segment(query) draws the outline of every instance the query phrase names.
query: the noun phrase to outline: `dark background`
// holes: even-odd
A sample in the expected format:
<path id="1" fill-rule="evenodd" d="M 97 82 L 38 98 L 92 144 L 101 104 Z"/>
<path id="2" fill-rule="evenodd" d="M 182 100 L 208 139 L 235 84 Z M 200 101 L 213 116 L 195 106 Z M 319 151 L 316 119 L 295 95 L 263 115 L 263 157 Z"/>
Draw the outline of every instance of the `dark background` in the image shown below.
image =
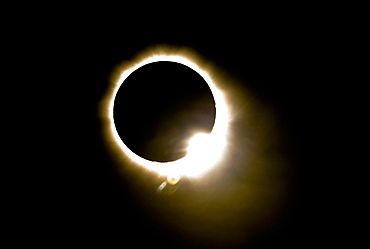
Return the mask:
<path id="1" fill-rule="evenodd" d="M 21 209 L 25 233 L 32 232 L 27 240 L 52 245 L 77 243 L 83 245 L 123 245 L 128 248 L 145 245 L 187 248 L 192 244 L 168 227 L 159 224 L 141 210 L 127 184 L 118 174 L 112 159 L 106 151 L 101 136 L 102 125 L 97 112 L 99 102 L 105 94 L 111 73 L 115 66 L 123 61 L 132 59 L 136 54 L 151 45 L 164 44 L 189 47 L 242 81 L 247 82 L 245 86 L 262 101 L 274 107 L 283 123 L 286 149 L 295 166 L 295 193 L 290 211 L 280 228 L 255 241 L 252 248 L 269 248 L 279 246 L 287 248 L 304 248 L 329 241 L 325 230 L 330 224 L 328 203 L 330 199 L 323 175 L 329 170 L 321 158 L 324 152 L 320 143 L 319 131 L 324 129 L 318 106 L 324 94 L 321 76 L 326 57 L 325 52 L 326 42 L 324 33 L 304 20 L 265 23 L 260 20 L 253 23 L 239 21 L 239 26 L 224 27 L 221 23 L 204 25 L 200 32 L 186 25 L 173 29 L 166 25 L 132 28 L 107 25 L 98 27 L 97 23 L 81 22 L 75 25 L 64 26 L 63 22 L 54 25 L 51 32 L 44 28 L 40 33 L 42 38 L 35 46 L 28 45 L 34 57 L 39 56 L 38 51 L 43 51 L 34 81 L 40 79 L 45 83 L 40 88 L 42 98 L 37 97 L 35 101 L 43 111 L 41 125 L 35 125 L 39 130 L 32 141 L 37 141 L 42 135 L 42 147 L 38 151 L 37 159 L 42 166 L 36 168 L 37 176 L 31 187 L 25 189 L 27 196 L 23 203 L 30 208 Z M 35 122 L 34 117 L 27 122 Z"/>

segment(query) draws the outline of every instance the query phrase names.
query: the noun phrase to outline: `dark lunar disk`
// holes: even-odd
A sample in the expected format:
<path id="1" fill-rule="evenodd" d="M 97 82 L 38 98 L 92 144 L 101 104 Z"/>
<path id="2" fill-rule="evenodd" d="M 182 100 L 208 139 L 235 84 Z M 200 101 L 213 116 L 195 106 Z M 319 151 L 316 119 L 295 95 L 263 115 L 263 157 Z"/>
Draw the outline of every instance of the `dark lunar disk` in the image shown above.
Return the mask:
<path id="1" fill-rule="evenodd" d="M 186 66 L 178 63 L 170 62 L 154 62 L 146 65 L 136 70 L 123 82 L 118 91 L 114 101 L 114 108 L 113 113 L 115 126 L 119 135 L 122 140 L 133 152 L 142 157 L 152 161 L 158 161 L 162 162 L 178 160 L 186 155 L 186 149 L 188 141 L 197 132 L 211 133 L 214 124 L 216 112 L 214 99 L 210 89 L 205 81 L 197 72 Z"/>

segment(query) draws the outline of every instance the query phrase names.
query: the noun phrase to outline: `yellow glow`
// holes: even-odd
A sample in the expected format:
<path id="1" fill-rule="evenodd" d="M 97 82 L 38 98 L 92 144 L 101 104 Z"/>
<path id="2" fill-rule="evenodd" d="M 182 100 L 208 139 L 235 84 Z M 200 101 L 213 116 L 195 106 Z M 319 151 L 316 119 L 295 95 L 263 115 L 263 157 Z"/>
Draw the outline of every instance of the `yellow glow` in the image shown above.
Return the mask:
<path id="1" fill-rule="evenodd" d="M 178 183 L 180 179 L 180 177 L 178 176 L 168 176 L 167 178 L 167 182 L 172 185 L 174 185 Z"/>
<path id="2" fill-rule="evenodd" d="M 114 141 L 125 154 L 133 161 L 151 171 L 157 172 L 158 174 L 168 176 L 189 176 L 193 177 L 202 175 L 215 166 L 221 157 L 227 142 L 226 138 L 228 129 L 229 117 L 228 107 L 223 93 L 217 87 L 213 80 L 204 68 L 202 68 L 187 56 L 189 53 L 177 51 L 173 52 L 162 48 L 157 50 L 131 65 L 126 65 L 115 84 L 107 99 L 108 111 L 107 115 L 108 119 L 110 134 L 106 134 L 112 136 Z M 194 134 L 194 138 L 189 138 L 189 143 L 188 152 L 186 156 L 178 160 L 171 162 L 160 162 L 150 161 L 139 156 L 129 149 L 122 141 L 118 134 L 114 123 L 113 114 L 113 107 L 116 94 L 122 84 L 129 75 L 139 68 L 148 64 L 162 61 L 166 61 L 180 63 L 192 69 L 202 76 L 207 83 L 213 95 L 216 105 L 216 114 L 214 127 L 210 134 Z"/>

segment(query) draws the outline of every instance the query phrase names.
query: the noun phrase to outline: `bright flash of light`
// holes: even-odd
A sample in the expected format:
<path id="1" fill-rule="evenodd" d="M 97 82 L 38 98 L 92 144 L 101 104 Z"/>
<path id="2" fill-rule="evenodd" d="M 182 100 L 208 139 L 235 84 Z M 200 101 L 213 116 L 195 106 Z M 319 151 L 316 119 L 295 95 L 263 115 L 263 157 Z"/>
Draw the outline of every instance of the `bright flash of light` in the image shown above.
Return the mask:
<path id="1" fill-rule="evenodd" d="M 107 101 L 108 111 L 109 134 L 108 135 L 112 137 L 115 144 L 133 161 L 151 171 L 157 172 L 158 174 L 168 176 L 188 176 L 192 177 L 201 176 L 215 166 L 222 156 L 227 143 L 227 135 L 229 119 L 229 113 L 227 104 L 224 95 L 216 85 L 214 81 L 208 73 L 206 69 L 202 68 L 187 55 L 178 51 L 170 52 L 165 49 L 160 49 L 143 58 L 138 62 L 128 66 L 121 72 L 120 76 L 108 95 Z M 120 138 L 115 126 L 113 115 L 114 100 L 121 85 L 129 75 L 139 68 L 148 64 L 164 61 L 179 63 L 192 69 L 200 75 L 201 75 L 208 85 L 213 95 L 216 106 L 216 114 L 214 126 L 210 134 L 196 134 L 191 138 L 189 138 L 189 145 L 186 156 L 173 162 L 156 162 L 145 159 L 136 154 L 127 147 Z"/>
<path id="2" fill-rule="evenodd" d="M 210 168 L 217 163 L 221 156 L 226 143 L 226 139 L 219 137 L 201 133 L 198 133 L 192 137 L 189 143 L 187 150 L 187 166 L 185 174 L 192 175 L 192 173 L 197 171 L 197 168 L 209 169 Z"/>

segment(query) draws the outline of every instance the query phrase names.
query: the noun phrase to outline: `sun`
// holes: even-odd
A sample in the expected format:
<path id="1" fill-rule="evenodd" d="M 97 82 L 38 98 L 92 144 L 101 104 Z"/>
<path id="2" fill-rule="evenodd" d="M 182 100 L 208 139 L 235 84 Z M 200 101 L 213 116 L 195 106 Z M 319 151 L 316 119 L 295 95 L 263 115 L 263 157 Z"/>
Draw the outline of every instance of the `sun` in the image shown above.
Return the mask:
<path id="1" fill-rule="evenodd" d="M 116 149 L 127 156 L 137 164 L 149 170 L 164 176 L 179 176 L 198 177 L 203 175 L 215 166 L 220 160 L 227 145 L 227 136 L 229 120 L 229 109 L 224 94 L 217 86 L 214 79 L 208 74 L 206 65 L 200 66 L 197 62 L 196 55 L 186 50 L 173 50 L 167 48 L 159 47 L 160 48 L 152 49 L 131 63 L 127 63 L 121 68 L 103 102 L 104 116 L 106 127 L 106 137 L 111 143 L 112 149 Z M 156 62 L 172 62 L 179 63 L 190 68 L 199 74 L 209 86 L 216 104 L 216 113 L 214 126 L 210 134 L 196 134 L 188 139 L 188 146 L 186 156 L 175 161 L 167 162 L 161 162 L 151 161 L 141 157 L 129 149 L 121 139 L 115 126 L 113 115 L 114 100 L 121 85 L 134 71 L 144 66 Z"/>

